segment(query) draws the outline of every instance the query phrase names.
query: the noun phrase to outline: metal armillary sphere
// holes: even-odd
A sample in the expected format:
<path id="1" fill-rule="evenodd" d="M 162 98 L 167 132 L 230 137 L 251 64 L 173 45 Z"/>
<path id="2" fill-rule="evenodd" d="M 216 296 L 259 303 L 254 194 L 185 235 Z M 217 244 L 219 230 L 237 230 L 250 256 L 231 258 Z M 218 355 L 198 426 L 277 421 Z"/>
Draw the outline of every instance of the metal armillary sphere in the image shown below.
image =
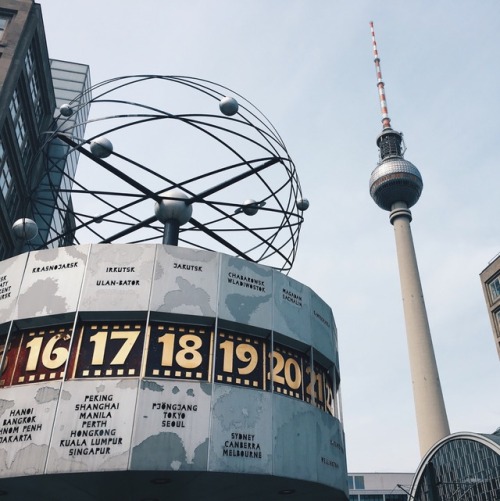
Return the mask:
<path id="1" fill-rule="evenodd" d="M 225 252 L 289 272 L 295 257 L 305 204 L 295 166 L 278 132 L 258 109 L 236 92 L 213 82 L 191 77 L 148 75 L 134 75 L 111 79 L 93 86 L 83 100 L 91 103 L 91 117 L 86 123 L 85 138 L 77 136 L 78 99 L 61 106 L 56 129 L 47 141 L 59 141 L 81 153 L 77 174 L 73 177 L 67 170 L 58 174 L 63 177 L 58 204 L 73 220 L 74 243 L 123 243 L 162 242 L 169 215 L 178 213 L 168 208 L 168 204 L 183 204 L 190 209 L 183 212 L 183 221 L 176 221 L 179 243 L 194 247 Z M 57 234 L 43 243 L 42 247 L 68 236 Z"/>

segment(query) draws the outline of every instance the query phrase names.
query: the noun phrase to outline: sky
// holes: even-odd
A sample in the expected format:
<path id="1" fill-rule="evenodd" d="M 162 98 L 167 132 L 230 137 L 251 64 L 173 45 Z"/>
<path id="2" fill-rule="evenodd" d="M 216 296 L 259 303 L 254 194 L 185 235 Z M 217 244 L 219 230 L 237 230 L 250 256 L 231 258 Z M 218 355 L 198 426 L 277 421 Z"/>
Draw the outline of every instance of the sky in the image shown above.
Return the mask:
<path id="1" fill-rule="evenodd" d="M 313 289 L 332 307 L 338 329 L 342 401 L 349 472 L 414 472 L 420 459 L 394 238 L 387 212 L 378 208 L 369 196 L 368 181 L 379 157 L 375 139 L 382 129 L 369 23 L 374 22 L 392 127 L 404 133 L 407 150 L 404 157 L 418 167 L 424 180 L 423 194 L 413 210 L 412 229 L 433 340 L 451 432 L 468 431 L 491 433 L 500 426 L 499 365 L 479 274 L 500 251 L 500 220 L 498 216 L 500 81 L 498 22 L 500 9 L 498 0 L 385 1 L 269 0 L 40 0 L 50 57 L 89 64 L 93 83 L 128 74 L 188 75 L 214 81 L 237 91 L 257 106 L 277 128 L 297 168 L 303 192 L 310 202 L 301 233 L 298 255 L 290 275 Z"/>

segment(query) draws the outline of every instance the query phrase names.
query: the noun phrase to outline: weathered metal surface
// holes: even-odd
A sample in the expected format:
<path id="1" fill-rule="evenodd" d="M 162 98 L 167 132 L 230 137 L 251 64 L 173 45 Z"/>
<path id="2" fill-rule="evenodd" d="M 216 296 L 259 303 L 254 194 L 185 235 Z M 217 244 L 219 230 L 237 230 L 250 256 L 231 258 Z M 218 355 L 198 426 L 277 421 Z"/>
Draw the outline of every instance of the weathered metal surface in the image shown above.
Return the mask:
<path id="1" fill-rule="evenodd" d="M 337 333 L 333 314 L 331 309 L 313 290 L 311 292 L 310 328 L 312 335 L 312 346 L 328 359 L 332 361 L 336 361 L 338 356 L 336 352 L 336 339 Z"/>
<path id="2" fill-rule="evenodd" d="M 88 471 L 109 471 L 127 469 L 128 463 L 138 384 L 138 379 L 114 380 L 65 381 L 55 421 L 46 470 L 49 473 Z"/>
<path id="3" fill-rule="evenodd" d="M 24 253 L 24 255 L 11 258 L 4 261 L 0 261 L 0 325 L 13 319 L 14 315 L 14 311 L 21 283 L 25 268 L 28 255 Z"/>
<path id="4" fill-rule="evenodd" d="M 273 475 L 283 476 L 311 481 L 317 481 L 316 461 L 317 453 L 316 428 L 316 416 L 319 411 L 309 404 L 284 397 L 276 396 L 273 400 L 273 421 L 272 425 L 273 435 Z"/>
<path id="5" fill-rule="evenodd" d="M 217 305 L 218 269 L 218 255 L 211 252 L 181 248 L 172 246 L 158 246 L 155 271 L 150 310 L 154 312 L 165 312 L 174 314 L 191 315 L 215 318 Z"/>
<path id="6" fill-rule="evenodd" d="M 81 302 L 79 307 L 80 311 L 144 311 L 148 309 L 150 291 L 152 279 L 155 251 L 155 246 L 147 245 L 137 245 L 115 244 L 113 245 L 93 245 L 90 253 L 83 290 Z"/>
<path id="7" fill-rule="evenodd" d="M 36 475 L 44 473 L 47 456 L 54 418 L 60 394 L 60 381 L 50 383 L 39 383 L 26 386 L 1 389 L 0 396 L 0 476 Z"/>
<path id="8" fill-rule="evenodd" d="M 89 245 L 67 247 L 31 252 L 28 259 L 21 287 L 14 320 L 43 316 L 62 314 L 76 311 L 86 264 Z"/>
<path id="9" fill-rule="evenodd" d="M 209 465 L 209 471 L 225 471 L 245 473 L 272 474 L 272 415 L 271 394 L 256 390 L 250 390 L 238 387 L 214 384 Z"/>
<path id="10" fill-rule="evenodd" d="M 221 264 L 218 315 L 221 319 L 270 330 L 272 323 L 272 295 L 273 291 L 272 280 L 272 269 L 225 255 L 221 255 Z"/>
<path id="11" fill-rule="evenodd" d="M 309 317 L 311 299 L 311 293 L 309 288 L 297 281 L 274 270 L 273 275 L 273 297 L 274 301 L 273 322 L 273 331 L 296 340 L 305 345 L 311 345 L 311 333 Z"/>
<path id="12" fill-rule="evenodd" d="M 179 381 L 141 380 L 133 439 L 133 448 L 129 468 L 136 470 L 183 471 L 188 470 L 203 471 L 207 469 L 211 395 L 213 385 L 206 383 Z"/>

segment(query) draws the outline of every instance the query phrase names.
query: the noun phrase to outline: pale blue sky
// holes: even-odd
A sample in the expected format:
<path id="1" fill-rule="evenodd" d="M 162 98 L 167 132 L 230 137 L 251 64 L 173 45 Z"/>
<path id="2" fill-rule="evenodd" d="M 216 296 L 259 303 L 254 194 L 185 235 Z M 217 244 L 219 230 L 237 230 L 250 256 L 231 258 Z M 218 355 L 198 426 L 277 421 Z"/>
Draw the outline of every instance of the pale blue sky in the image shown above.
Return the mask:
<path id="1" fill-rule="evenodd" d="M 500 2 L 494 0 L 390 1 L 262 0 L 41 0 L 50 57 L 90 64 L 93 84 L 115 76 L 142 73 L 195 76 L 215 81 L 239 92 L 261 109 L 277 128 L 298 168 L 304 194 L 312 202 L 303 227 L 297 261 L 291 276 L 313 288 L 333 309 L 339 333 L 342 392 L 349 471 L 415 471 L 419 456 L 393 232 L 387 215 L 373 203 L 368 192 L 368 179 L 378 157 L 375 141 L 381 127 L 369 23 L 374 20 L 392 127 L 403 131 L 408 149 L 405 156 L 420 169 L 424 180 L 423 196 L 413 210 L 413 232 L 451 431 L 493 432 L 500 425 L 499 364 L 478 274 L 500 250 L 498 206 L 500 86 L 499 43 Z"/>

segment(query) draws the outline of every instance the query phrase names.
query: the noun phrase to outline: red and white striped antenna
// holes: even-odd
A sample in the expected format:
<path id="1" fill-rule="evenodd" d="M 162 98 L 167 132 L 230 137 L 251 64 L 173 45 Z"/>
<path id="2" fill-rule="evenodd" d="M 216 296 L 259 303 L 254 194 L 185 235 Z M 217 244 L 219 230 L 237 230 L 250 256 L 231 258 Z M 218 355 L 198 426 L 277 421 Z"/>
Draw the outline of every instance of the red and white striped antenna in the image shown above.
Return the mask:
<path id="1" fill-rule="evenodd" d="M 377 85 L 379 93 L 381 111 L 382 115 L 382 119 L 383 129 L 391 128 L 390 119 L 388 114 L 387 103 L 385 93 L 384 83 L 382 78 L 382 74 L 380 64 L 380 59 L 378 55 L 377 45 L 375 37 L 374 26 L 373 22 L 370 22 L 371 31 L 373 48 L 375 66 L 376 70 L 377 78 Z"/>

